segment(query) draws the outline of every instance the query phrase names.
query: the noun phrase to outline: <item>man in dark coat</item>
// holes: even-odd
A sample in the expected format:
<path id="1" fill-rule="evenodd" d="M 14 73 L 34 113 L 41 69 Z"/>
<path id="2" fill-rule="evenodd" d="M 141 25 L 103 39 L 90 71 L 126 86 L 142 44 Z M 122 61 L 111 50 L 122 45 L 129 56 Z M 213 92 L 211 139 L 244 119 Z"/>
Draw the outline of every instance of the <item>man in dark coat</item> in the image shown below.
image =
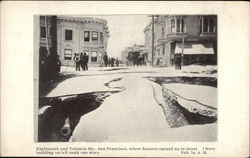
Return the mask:
<path id="1" fill-rule="evenodd" d="M 111 58 L 108 58 L 108 64 L 107 62 L 109 68 L 111 65 Z"/>
<path id="2" fill-rule="evenodd" d="M 59 56 L 58 54 L 56 59 L 57 63 L 57 67 L 56 70 L 58 74 L 60 72 L 61 62 L 59 58 Z"/>
<path id="3" fill-rule="evenodd" d="M 120 66 L 119 65 L 119 60 L 120 59 L 116 58 L 116 67 Z"/>
<path id="4" fill-rule="evenodd" d="M 83 60 L 83 68 L 84 72 L 86 70 L 88 70 L 88 66 L 89 56 L 85 54 L 87 53 L 84 53 L 82 58 Z"/>
<path id="5" fill-rule="evenodd" d="M 106 52 L 105 53 L 103 57 L 104 62 L 105 66 L 106 68 L 108 64 L 108 56 Z"/>
<path id="6" fill-rule="evenodd" d="M 114 67 L 114 64 L 115 60 L 112 56 L 111 61 L 111 67 Z"/>
<path id="7" fill-rule="evenodd" d="M 81 51 L 80 56 L 80 65 L 82 69 L 83 72 L 84 70 L 83 57 L 83 53 Z"/>

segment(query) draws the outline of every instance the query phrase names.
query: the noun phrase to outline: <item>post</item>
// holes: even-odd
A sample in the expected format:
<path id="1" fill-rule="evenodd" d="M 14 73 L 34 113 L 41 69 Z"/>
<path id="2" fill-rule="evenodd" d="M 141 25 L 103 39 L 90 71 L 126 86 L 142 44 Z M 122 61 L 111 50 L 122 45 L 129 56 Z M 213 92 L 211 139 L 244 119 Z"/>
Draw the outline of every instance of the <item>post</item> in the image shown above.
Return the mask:
<path id="1" fill-rule="evenodd" d="M 154 58 L 153 60 L 154 56 L 154 16 L 152 16 L 152 65 L 154 65 L 153 62 Z"/>
<path id="2" fill-rule="evenodd" d="M 50 28 L 51 32 L 50 31 L 51 39 L 51 44 L 52 44 L 51 48 L 51 52 L 50 52 L 52 56 L 57 56 L 57 17 L 55 16 L 51 16 L 51 30 Z"/>
<path id="3" fill-rule="evenodd" d="M 183 67 L 183 63 L 184 49 L 184 34 L 182 37 L 182 47 L 181 60 L 182 62 L 181 63 Z"/>

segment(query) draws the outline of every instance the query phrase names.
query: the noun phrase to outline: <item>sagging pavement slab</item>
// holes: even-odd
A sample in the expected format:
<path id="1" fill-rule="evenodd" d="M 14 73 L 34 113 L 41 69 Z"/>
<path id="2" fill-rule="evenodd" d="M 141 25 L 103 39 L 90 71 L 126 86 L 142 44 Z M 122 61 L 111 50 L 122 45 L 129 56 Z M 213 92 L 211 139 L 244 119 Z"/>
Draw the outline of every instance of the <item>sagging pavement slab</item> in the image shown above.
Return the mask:
<path id="1" fill-rule="evenodd" d="M 217 121 L 217 92 L 217 88 L 206 86 L 195 85 L 181 84 L 162 84 L 162 86 L 153 82 L 152 81 L 152 85 L 154 90 L 154 94 L 155 98 L 158 103 L 163 109 L 167 121 L 170 126 L 174 128 L 179 127 L 190 125 L 200 124 L 204 124 L 213 123 Z M 204 103 L 216 103 L 216 104 L 208 105 Z M 200 93 L 203 92 L 203 96 L 202 93 Z"/>

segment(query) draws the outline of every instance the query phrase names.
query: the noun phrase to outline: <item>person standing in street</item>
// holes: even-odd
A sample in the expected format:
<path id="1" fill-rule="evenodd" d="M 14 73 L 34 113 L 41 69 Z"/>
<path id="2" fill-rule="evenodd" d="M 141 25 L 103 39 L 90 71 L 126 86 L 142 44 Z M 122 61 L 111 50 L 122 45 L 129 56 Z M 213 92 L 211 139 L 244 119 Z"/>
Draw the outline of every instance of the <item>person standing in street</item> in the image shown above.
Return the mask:
<path id="1" fill-rule="evenodd" d="M 80 71 L 80 63 L 81 63 L 79 54 L 75 53 L 74 52 L 74 56 L 73 60 L 75 61 L 76 71 Z"/>
<path id="2" fill-rule="evenodd" d="M 116 61 L 116 67 L 119 67 L 119 61 L 117 57 L 115 63 Z"/>
<path id="3" fill-rule="evenodd" d="M 116 59 L 112 57 L 111 60 L 111 67 L 114 67 L 115 60 Z"/>
<path id="4" fill-rule="evenodd" d="M 57 64 L 56 72 L 59 73 L 60 71 L 61 66 L 61 62 L 59 58 L 59 56 L 58 54 L 56 58 Z"/>
<path id="5" fill-rule="evenodd" d="M 86 53 L 84 53 L 82 59 L 83 57 L 83 70 L 85 71 L 86 70 L 87 72 L 88 68 L 88 63 L 89 57 L 90 56 L 86 55 Z"/>
<path id="6" fill-rule="evenodd" d="M 106 68 L 108 64 L 108 56 L 106 52 L 105 53 L 103 57 L 104 62 L 105 66 Z"/>
<path id="7" fill-rule="evenodd" d="M 80 65 L 82 69 L 83 72 L 84 70 L 83 57 L 83 53 L 81 51 L 80 56 Z"/>
<path id="8" fill-rule="evenodd" d="M 111 65 L 111 58 L 108 58 L 108 67 L 112 66 Z"/>

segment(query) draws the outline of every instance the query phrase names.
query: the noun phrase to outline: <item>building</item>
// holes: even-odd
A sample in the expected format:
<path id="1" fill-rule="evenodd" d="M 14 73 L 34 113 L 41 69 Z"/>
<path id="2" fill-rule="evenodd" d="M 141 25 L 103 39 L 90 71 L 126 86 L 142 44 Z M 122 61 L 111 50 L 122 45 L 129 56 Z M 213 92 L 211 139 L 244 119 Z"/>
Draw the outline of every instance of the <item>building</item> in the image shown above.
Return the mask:
<path id="1" fill-rule="evenodd" d="M 57 75 L 60 71 L 60 64 L 58 63 L 57 44 L 57 17 L 55 16 L 41 16 L 39 17 L 37 16 L 33 19 L 35 19 L 35 24 L 39 29 L 35 30 L 38 31 L 34 33 L 34 39 L 35 39 L 34 43 L 35 47 L 39 49 L 40 50 L 34 49 L 39 52 L 38 61 L 39 61 L 37 66 L 39 66 L 39 83 L 41 83 L 45 81 L 52 81 Z"/>
<path id="2" fill-rule="evenodd" d="M 144 55 L 148 54 L 145 52 L 145 46 L 143 45 L 139 45 L 135 44 L 131 47 L 126 47 L 121 53 L 121 61 L 127 65 L 131 65 L 132 64 L 129 60 L 128 62 L 127 56 L 128 58 L 129 53 L 138 53 L 139 55 L 145 56 L 145 61 L 146 60 L 146 56 Z"/>
<path id="3" fill-rule="evenodd" d="M 89 66 L 100 66 L 104 64 L 102 58 L 107 49 L 108 40 L 109 36 L 109 32 L 106 20 L 98 18 L 84 17 L 57 16 L 56 23 L 56 32 L 57 46 L 56 51 L 59 56 L 62 65 L 69 66 L 74 66 L 75 62 L 73 61 L 74 53 L 86 53 L 89 57 Z M 51 48 L 50 33 L 50 24 L 48 24 L 48 28 L 42 25 L 44 20 L 46 16 L 40 16 L 41 23 L 40 28 L 40 49 L 45 53 L 47 49 L 45 45 L 48 39 L 48 45 L 47 47 Z M 49 38 L 45 38 L 47 33 Z"/>
<path id="4" fill-rule="evenodd" d="M 183 64 L 186 65 L 197 63 L 208 64 L 217 64 L 217 15 L 160 15 L 155 19 L 154 24 L 154 37 L 155 35 L 154 45 L 153 64 L 163 66 L 170 66 L 174 64 L 174 57 L 176 53 L 183 53 Z M 146 39 L 148 32 L 152 32 L 152 22 L 144 29 L 145 37 L 145 44 L 150 43 L 149 41 L 153 39 L 149 37 Z M 145 46 L 145 48 L 150 48 L 150 46 Z"/>
<path id="5" fill-rule="evenodd" d="M 145 53 L 147 53 L 147 59 L 150 63 L 152 60 L 152 23 L 149 24 L 149 26 L 148 24 L 144 30 L 145 40 Z"/>

